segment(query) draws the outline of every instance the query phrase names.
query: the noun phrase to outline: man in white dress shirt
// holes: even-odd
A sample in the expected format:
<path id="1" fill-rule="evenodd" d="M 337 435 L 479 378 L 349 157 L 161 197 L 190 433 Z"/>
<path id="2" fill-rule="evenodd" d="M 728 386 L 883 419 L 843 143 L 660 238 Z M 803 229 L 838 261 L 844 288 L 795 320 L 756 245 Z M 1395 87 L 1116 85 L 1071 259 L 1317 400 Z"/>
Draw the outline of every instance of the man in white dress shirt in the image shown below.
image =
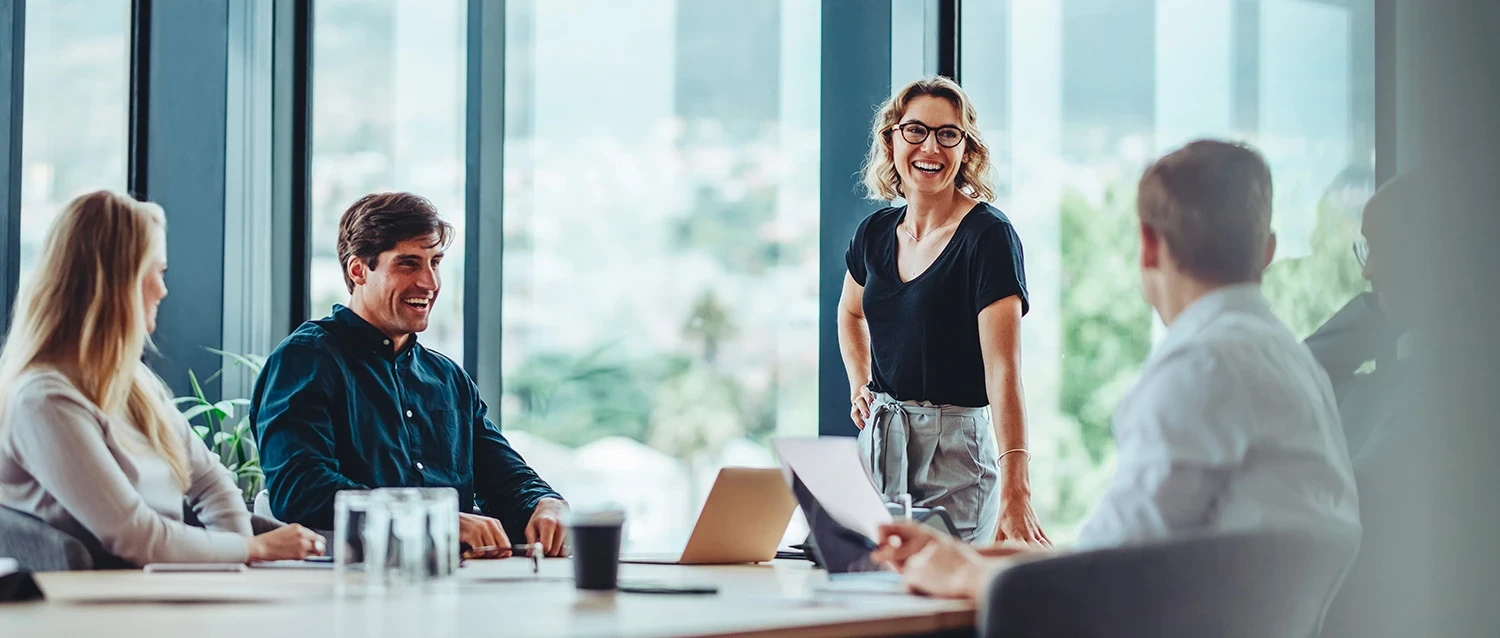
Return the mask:
<path id="1" fill-rule="evenodd" d="M 1269 169 L 1259 153 L 1238 144 L 1198 140 L 1160 159 L 1141 179 L 1138 192 L 1143 293 L 1169 330 L 1145 363 L 1139 379 L 1114 414 L 1117 470 L 1103 497 L 1079 533 L 1076 548 L 1102 548 L 1203 532 L 1299 529 L 1348 541 L 1352 559 L 1360 531 L 1355 483 L 1332 388 L 1324 370 L 1290 330 L 1275 316 L 1260 290 L 1261 273 L 1274 254 L 1275 238 L 1270 226 L 1272 191 Z M 875 557 L 898 565 L 911 588 L 940 596 L 976 597 L 1002 563 L 985 559 L 1027 551 L 1008 547 L 971 548 L 911 526 L 894 525 Z"/>

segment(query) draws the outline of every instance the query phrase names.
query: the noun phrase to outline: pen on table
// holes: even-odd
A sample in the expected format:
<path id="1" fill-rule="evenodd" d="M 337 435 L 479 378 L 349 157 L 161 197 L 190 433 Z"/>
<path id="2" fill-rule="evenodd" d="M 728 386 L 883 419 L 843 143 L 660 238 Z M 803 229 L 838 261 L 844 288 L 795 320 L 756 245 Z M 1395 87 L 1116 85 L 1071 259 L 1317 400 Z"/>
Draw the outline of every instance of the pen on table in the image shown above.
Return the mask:
<path id="1" fill-rule="evenodd" d="M 540 561 L 544 553 L 541 543 L 515 545 L 509 549 L 513 556 L 530 557 L 533 574 L 539 573 Z M 501 551 L 500 546 L 482 546 L 470 549 L 465 554 L 481 554 Z"/>
<path id="2" fill-rule="evenodd" d="M 540 543 L 515 545 L 508 549 L 514 556 L 526 557 L 534 553 L 539 556 L 544 553 Z M 492 553 L 502 551 L 501 547 L 492 545 L 469 548 L 465 553 L 476 554 Z"/>

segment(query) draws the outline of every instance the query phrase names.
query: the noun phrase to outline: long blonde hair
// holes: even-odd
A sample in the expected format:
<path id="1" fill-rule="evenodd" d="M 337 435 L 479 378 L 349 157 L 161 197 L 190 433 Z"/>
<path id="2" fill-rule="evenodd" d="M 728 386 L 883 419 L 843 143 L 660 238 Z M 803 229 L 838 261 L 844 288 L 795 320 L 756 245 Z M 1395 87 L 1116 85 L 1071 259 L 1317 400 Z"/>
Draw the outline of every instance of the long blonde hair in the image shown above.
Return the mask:
<path id="1" fill-rule="evenodd" d="M 995 198 L 989 148 L 983 140 L 978 124 L 977 112 L 972 101 L 957 83 L 943 76 L 932 76 L 908 84 L 882 105 L 873 121 L 871 146 L 867 154 L 863 169 L 863 181 L 868 197 L 874 199 L 894 200 L 905 196 L 900 177 L 894 164 L 892 130 L 915 98 L 926 96 L 947 99 L 959 113 L 967 144 L 964 160 L 953 183 L 959 191 L 977 200 L 990 201 Z"/>
<path id="2" fill-rule="evenodd" d="M 154 452 L 166 461 L 178 483 L 186 489 L 190 480 L 179 416 L 168 406 L 166 386 L 141 360 L 150 343 L 141 288 L 153 257 L 164 250 L 165 215 L 159 206 L 105 190 L 76 197 L 53 222 L 32 277 L 20 287 L 11 328 L 0 354 L 0 428 L 5 427 L 6 403 L 20 376 L 37 366 L 53 367 L 69 378 L 81 394 L 113 418 L 123 418 L 144 434 Z"/>

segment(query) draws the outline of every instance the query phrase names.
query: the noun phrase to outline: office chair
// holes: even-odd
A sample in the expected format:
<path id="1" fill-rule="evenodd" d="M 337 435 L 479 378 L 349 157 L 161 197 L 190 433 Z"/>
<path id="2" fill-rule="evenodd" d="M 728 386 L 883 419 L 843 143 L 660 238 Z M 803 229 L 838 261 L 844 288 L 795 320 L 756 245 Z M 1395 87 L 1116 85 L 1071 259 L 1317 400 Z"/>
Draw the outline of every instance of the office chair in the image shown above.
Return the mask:
<path id="1" fill-rule="evenodd" d="M 73 536 L 28 513 L 0 505 L 0 557 L 15 558 L 21 569 L 35 572 L 48 571 L 86 570 L 94 568 L 94 562 L 86 546 Z"/>
<path id="2" fill-rule="evenodd" d="M 1289 532 L 1258 532 L 1211 535 L 1064 555 L 1016 565 L 996 575 L 980 613 L 980 635 L 992 638 L 1023 636 L 1117 637 L 1200 636 L 1279 636 L 1317 638 L 1327 609 L 1358 547 L 1351 540 Z"/>

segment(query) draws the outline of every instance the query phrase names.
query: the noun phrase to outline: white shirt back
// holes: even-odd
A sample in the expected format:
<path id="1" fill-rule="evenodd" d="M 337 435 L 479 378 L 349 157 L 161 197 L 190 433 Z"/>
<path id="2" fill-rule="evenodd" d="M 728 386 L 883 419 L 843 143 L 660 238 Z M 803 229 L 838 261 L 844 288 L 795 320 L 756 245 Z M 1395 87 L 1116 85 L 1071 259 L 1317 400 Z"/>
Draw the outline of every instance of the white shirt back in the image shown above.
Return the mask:
<path id="1" fill-rule="evenodd" d="M 1221 288 L 1201 297 L 1181 313 L 1143 367 L 1140 378 L 1114 414 L 1117 468 L 1105 495 L 1078 535 L 1080 548 L 1106 547 L 1195 533 L 1287 529 L 1346 536 L 1357 546 L 1360 529 L 1355 482 L 1334 395 L 1327 375 L 1308 350 L 1274 314 L 1255 283 Z"/>

